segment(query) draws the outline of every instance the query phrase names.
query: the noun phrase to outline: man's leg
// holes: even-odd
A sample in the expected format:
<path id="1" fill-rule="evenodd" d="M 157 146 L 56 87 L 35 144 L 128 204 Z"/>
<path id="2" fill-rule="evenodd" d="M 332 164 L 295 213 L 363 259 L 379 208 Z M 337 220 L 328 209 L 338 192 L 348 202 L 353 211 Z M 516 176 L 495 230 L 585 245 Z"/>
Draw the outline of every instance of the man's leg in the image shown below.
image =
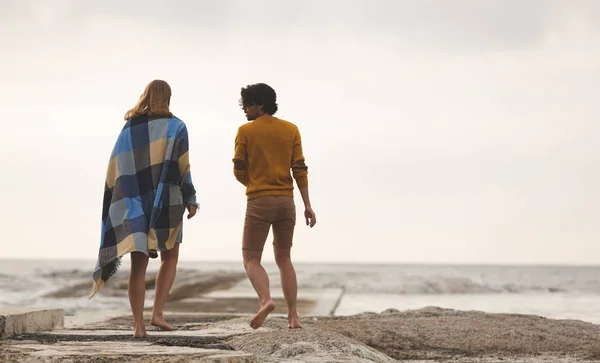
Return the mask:
<path id="1" fill-rule="evenodd" d="M 243 236 L 243 263 L 249 279 L 259 298 L 260 302 L 260 309 L 251 321 L 250 326 L 255 329 L 263 325 L 265 320 L 269 313 L 275 309 L 275 304 L 272 299 L 269 288 L 269 279 L 267 274 L 261 263 L 262 251 L 267 238 L 271 224 L 271 220 L 272 206 L 268 197 L 263 197 L 248 202 L 245 220 Z"/>
<path id="2" fill-rule="evenodd" d="M 281 282 L 284 296 L 287 304 L 288 312 L 288 327 L 293 329 L 302 327 L 299 321 L 296 304 L 297 298 L 297 282 L 295 270 L 291 261 L 290 252 L 291 254 L 291 248 L 279 248 L 275 245 L 274 249 L 276 262 L 280 270 Z"/>
<path id="3" fill-rule="evenodd" d="M 288 311 L 288 328 L 302 328 L 299 322 L 296 304 L 297 300 L 297 280 L 295 270 L 291 260 L 291 251 L 296 219 L 296 213 L 293 198 L 289 197 L 279 197 L 279 207 L 278 220 L 273 224 L 274 240 L 274 251 L 275 259 L 280 271 L 280 275 L 283 293 L 286 300 Z"/>
<path id="4" fill-rule="evenodd" d="M 261 263 L 261 258 L 262 252 L 257 251 L 243 250 L 244 264 L 247 274 L 260 300 L 260 308 L 258 312 L 250 322 L 250 326 L 255 329 L 259 328 L 263 325 L 266 318 L 275 308 L 275 304 L 271 297 L 269 286 L 269 278 Z"/>
<path id="5" fill-rule="evenodd" d="M 141 252 L 131 252 L 131 267 L 129 279 L 128 290 L 129 299 L 134 321 L 134 337 L 138 338 L 147 337 L 145 322 L 143 316 L 143 312 L 145 296 L 145 275 L 149 257 Z"/>
<path id="6" fill-rule="evenodd" d="M 175 243 L 174 247 L 168 251 L 161 252 L 161 264 L 158 272 L 156 276 L 155 287 L 155 296 L 153 309 L 152 313 L 151 324 L 159 329 L 168 331 L 175 330 L 175 328 L 166 322 L 163 315 L 163 309 L 176 276 L 177 267 L 180 243 Z"/>

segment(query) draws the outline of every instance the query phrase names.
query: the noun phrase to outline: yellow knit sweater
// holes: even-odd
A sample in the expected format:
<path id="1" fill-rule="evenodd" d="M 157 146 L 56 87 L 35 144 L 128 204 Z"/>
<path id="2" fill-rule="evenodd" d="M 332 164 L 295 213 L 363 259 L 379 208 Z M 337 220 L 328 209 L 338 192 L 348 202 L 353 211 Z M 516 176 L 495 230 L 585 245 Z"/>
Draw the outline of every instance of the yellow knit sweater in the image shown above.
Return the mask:
<path id="1" fill-rule="evenodd" d="M 246 194 L 248 199 L 269 195 L 284 195 L 293 196 L 293 184 L 292 175 L 300 189 L 308 186 L 308 173 L 302 150 L 301 137 L 297 126 L 290 122 L 269 115 L 265 115 L 239 127 L 235 142 L 235 148 L 233 161 L 234 165 L 234 175 L 239 182 L 246 186 Z"/>

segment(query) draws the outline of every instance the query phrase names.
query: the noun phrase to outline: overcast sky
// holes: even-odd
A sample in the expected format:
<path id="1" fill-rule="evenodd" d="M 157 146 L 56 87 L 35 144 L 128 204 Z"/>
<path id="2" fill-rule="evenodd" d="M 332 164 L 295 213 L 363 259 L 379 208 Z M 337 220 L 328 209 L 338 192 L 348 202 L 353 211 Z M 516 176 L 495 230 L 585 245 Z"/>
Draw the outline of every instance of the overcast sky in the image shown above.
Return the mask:
<path id="1" fill-rule="evenodd" d="M 302 132 L 312 200 L 319 221 L 314 230 L 298 223 L 293 254 L 297 261 L 476 263 L 600 263 L 600 18 L 600 1 L 586 0 L 364 0 L 281 1 L 277 0 L 155 1 L 0 0 L 0 103 L 2 130 L 0 134 L 0 218 L 3 243 L 0 257 L 96 259 L 99 245 L 104 178 L 110 153 L 123 123 L 123 113 L 134 105 L 149 80 L 164 79 L 173 86 L 172 111 L 189 125 L 192 172 L 202 210 L 185 227 L 182 260 L 239 260 L 245 204 L 244 188 L 233 177 L 231 160 L 236 129 L 246 121 L 237 103 L 241 86 L 266 81 L 278 91 L 279 116 L 297 124 Z M 300 196 L 296 194 L 299 217 L 303 212 Z M 273 260 L 268 241 L 265 260 Z"/>

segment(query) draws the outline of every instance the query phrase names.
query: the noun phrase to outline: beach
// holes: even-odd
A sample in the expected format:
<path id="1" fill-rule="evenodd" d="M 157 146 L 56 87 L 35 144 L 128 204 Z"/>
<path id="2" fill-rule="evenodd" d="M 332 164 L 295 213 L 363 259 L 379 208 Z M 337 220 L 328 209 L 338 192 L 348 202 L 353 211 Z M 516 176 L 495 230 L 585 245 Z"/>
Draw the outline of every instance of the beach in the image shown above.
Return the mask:
<path id="1" fill-rule="evenodd" d="M 125 265 L 91 300 L 86 299 L 91 286 L 84 262 L 65 264 L 58 268 L 49 263 L 31 263 L 29 273 L 21 261 L 19 270 L 9 268 L 10 263 L 3 263 L 4 289 L 15 296 L 29 294 L 28 300 L 13 299 L 14 304 L 0 306 L 6 311 L 25 306 L 32 310 L 59 309 L 64 315 L 62 322 L 54 328 L 11 334 L 0 343 L 0 361 L 33 362 L 387 362 L 395 361 L 444 362 L 567 362 L 600 360 L 600 327 L 591 307 L 597 299 L 593 276 L 597 268 L 533 267 L 473 267 L 381 266 L 299 265 L 298 270 L 300 288 L 298 305 L 303 330 L 287 330 L 285 304 L 273 266 L 268 266 L 276 308 L 262 328 L 253 331 L 247 323 L 258 308 L 258 301 L 241 268 L 233 264 L 200 264 L 182 263 L 166 306 L 165 318 L 179 330 L 172 332 L 149 331 L 150 337 L 141 341 L 131 338 L 132 321 L 127 304 L 127 269 Z M 155 270 L 150 269 L 147 276 L 146 316 L 148 321 L 152 303 Z M 10 271 L 20 271 L 20 275 L 9 277 L 22 284 L 6 284 Z M 570 283 L 574 276 L 578 276 L 578 284 Z"/>
<path id="2" fill-rule="evenodd" d="M 255 1 L 82 1 L 0 0 L 2 105 L 0 217 L 4 247 L 0 253 L 0 363 L 389 363 L 600 363 L 600 121 L 600 0 L 560 1 L 405 0 Z M 267 272 L 272 303 L 265 294 L 265 276 L 257 261 Z"/>
<path id="3" fill-rule="evenodd" d="M 274 314 L 261 329 L 253 330 L 247 324 L 250 316 L 226 314 L 178 313 L 171 312 L 166 316 L 179 330 L 172 332 L 150 331 L 150 337 L 142 340 L 131 338 L 131 317 L 122 317 L 92 324 L 47 332 L 18 334 L 0 343 L 0 359 L 5 362 L 230 362 L 451 362 L 465 363 L 470 362 L 591 362 L 600 360 L 600 326 L 579 321 L 557 320 L 528 315 L 494 314 L 471 311 L 460 311 L 429 307 L 419 310 L 402 312 L 391 310 L 385 312 L 341 317 L 321 317 L 311 316 L 302 318 L 303 330 L 287 330 L 285 318 Z"/>
<path id="4" fill-rule="evenodd" d="M 432 306 L 461 310 L 478 310 L 493 313 L 533 314 L 556 319 L 575 319 L 600 324 L 600 266 L 516 266 L 475 265 L 308 263 L 297 262 L 299 299 L 308 300 L 316 294 L 334 300 L 343 290 L 343 295 L 335 309 L 334 315 L 352 315 L 368 312 L 380 312 L 391 307 L 403 311 Z M 105 316 L 129 312 L 126 287 L 129 261 L 126 257 L 116 276 L 91 300 L 87 299 L 90 290 L 91 272 L 95 264 L 94 260 L 22 260 L 0 259 L 0 307 L 62 308 L 68 316 Z M 241 262 L 180 261 L 176 281 L 171 293 L 171 300 L 196 285 L 203 290 L 203 283 L 220 284 L 219 276 L 238 276 L 239 278 L 219 287 L 215 295 L 255 297 L 247 279 Z M 276 264 L 267 261 L 265 267 L 269 275 L 272 292 L 280 294 L 280 284 Z M 146 307 L 151 306 L 153 297 L 152 278 L 160 263 L 154 259 L 148 267 L 148 284 Z"/>

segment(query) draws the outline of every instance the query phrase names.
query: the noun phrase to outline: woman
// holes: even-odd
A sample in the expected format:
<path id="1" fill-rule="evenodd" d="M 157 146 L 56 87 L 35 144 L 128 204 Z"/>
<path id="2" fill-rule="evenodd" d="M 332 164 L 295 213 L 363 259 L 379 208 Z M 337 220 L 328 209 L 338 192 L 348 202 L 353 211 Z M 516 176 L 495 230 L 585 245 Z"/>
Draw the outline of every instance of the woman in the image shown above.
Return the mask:
<path id="1" fill-rule="evenodd" d="M 188 149 L 188 137 L 186 125 L 169 111 L 171 88 L 164 80 L 153 80 L 146 88 L 135 107 L 125 114 L 126 123 L 115 144 L 107 170 L 103 204 L 101 244 L 97 263 L 93 274 L 94 284 L 90 299 L 116 271 L 123 255 L 131 252 L 131 266 L 128 289 L 129 299 L 134 319 L 134 337 L 147 337 L 143 313 L 145 293 L 145 274 L 149 259 L 161 256 L 161 265 L 156 277 L 154 302 L 151 324 L 163 330 L 175 330 L 163 318 L 163 308 L 175 278 L 178 259 L 179 245 L 182 241 L 182 226 L 184 210 L 188 210 L 188 220 L 195 215 L 198 207 L 191 177 Z"/>

